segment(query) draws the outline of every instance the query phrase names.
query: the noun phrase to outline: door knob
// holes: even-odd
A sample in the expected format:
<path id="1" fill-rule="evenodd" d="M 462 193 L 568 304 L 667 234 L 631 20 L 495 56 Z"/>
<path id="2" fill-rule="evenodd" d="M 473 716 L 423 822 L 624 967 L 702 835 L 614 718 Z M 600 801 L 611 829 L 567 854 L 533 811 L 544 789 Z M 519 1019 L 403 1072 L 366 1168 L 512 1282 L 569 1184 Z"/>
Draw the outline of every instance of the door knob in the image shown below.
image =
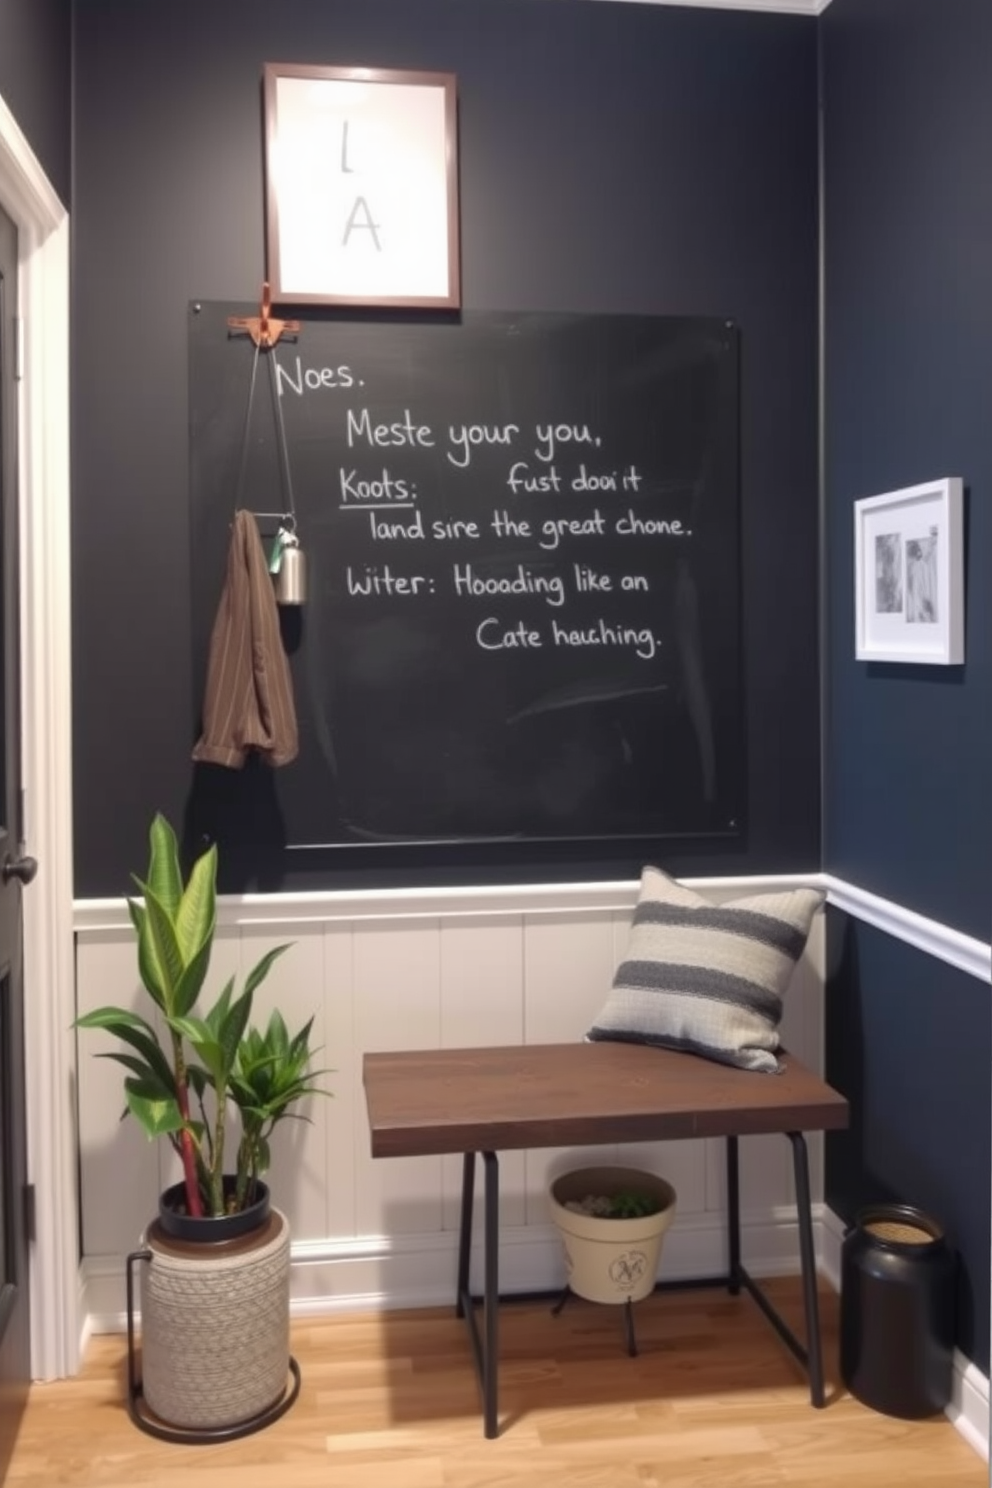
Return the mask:
<path id="1" fill-rule="evenodd" d="M 2 869 L 2 877 L 5 884 L 13 878 L 18 878 L 23 885 L 30 884 L 36 875 L 38 866 L 37 860 L 29 856 L 24 856 L 17 859 L 9 857 L 5 860 Z"/>

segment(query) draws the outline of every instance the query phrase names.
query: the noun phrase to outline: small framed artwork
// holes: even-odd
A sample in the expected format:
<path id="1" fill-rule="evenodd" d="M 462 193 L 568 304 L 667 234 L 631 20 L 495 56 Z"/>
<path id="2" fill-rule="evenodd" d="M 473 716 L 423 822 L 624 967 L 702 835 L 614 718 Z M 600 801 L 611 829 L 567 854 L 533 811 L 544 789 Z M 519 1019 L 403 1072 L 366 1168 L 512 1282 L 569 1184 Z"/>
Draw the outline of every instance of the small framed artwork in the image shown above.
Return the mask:
<path id="1" fill-rule="evenodd" d="M 264 73 L 267 276 L 273 300 L 297 304 L 458 308 L 460 304 L 456 79 L 453 74 L 266 63 Z"/>
<path id="2" fill-rule="evenodd" d="M 950 477 L 855 501 L 855 587 L 856 659 L 874 661 L 956 665 L 964 661 L 963 542 L 963 499 L 961 478 Z"/>

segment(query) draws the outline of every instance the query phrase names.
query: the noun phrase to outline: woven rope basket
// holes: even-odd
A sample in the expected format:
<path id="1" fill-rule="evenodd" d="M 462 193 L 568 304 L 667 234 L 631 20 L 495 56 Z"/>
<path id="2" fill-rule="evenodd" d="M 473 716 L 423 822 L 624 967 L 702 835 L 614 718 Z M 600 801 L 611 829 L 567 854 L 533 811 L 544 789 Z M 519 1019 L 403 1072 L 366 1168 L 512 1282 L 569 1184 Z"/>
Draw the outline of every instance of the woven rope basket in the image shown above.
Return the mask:
<path id="1" fill-rule="evenodd" d="M 273 1208 L 267 1225 L 256 1234 L 230 1246 L 191 1246 L 174 1242 L 151 1229 L 145 1240 L 153 1257 L 141 1274 L 141 1347 L 143 1396 L 150 1411 L 170 1425 L 194 1429 L 234 1426 L 271 1407 L 286 1389 L 289 1366 L 289 1302 L 290 1228 L 285 1216 Z"/>

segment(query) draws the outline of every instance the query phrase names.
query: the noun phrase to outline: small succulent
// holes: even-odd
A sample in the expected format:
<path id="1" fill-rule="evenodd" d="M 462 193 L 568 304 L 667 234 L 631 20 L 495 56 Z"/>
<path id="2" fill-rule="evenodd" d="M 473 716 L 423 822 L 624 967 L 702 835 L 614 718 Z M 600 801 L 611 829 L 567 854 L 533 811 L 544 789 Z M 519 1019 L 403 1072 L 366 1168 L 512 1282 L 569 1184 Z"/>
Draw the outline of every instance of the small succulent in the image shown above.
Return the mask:
<path id="1" fill-rule="evenodd" d="M 613 1195 L 590 1194 L 579 1200 L 568 1201 L 564 1208 L 593 1217 L 626 1219 L 646 1217 L 658 1213 L 663 1206 L 657 1196 L 634 1190 L 621 1190 Z"/>

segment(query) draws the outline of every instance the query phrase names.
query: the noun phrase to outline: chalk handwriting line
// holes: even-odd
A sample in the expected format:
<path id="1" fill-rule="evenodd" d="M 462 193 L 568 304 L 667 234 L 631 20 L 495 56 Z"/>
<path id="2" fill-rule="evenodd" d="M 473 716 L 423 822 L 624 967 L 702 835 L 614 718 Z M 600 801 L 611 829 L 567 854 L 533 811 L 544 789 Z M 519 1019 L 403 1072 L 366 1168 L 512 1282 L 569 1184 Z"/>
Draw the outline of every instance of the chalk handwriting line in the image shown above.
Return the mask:
<path id="1" fill-rule="evenodd" d="M 514 724 L 525 718 L 560 709 L 604 702 L 632 696 L 659 693 L 668 689 L 668 683 L 618 685 L 607 681 L 593 683 L 576 683 L 548 694 L 508 716 L 507 723 Z"/>

